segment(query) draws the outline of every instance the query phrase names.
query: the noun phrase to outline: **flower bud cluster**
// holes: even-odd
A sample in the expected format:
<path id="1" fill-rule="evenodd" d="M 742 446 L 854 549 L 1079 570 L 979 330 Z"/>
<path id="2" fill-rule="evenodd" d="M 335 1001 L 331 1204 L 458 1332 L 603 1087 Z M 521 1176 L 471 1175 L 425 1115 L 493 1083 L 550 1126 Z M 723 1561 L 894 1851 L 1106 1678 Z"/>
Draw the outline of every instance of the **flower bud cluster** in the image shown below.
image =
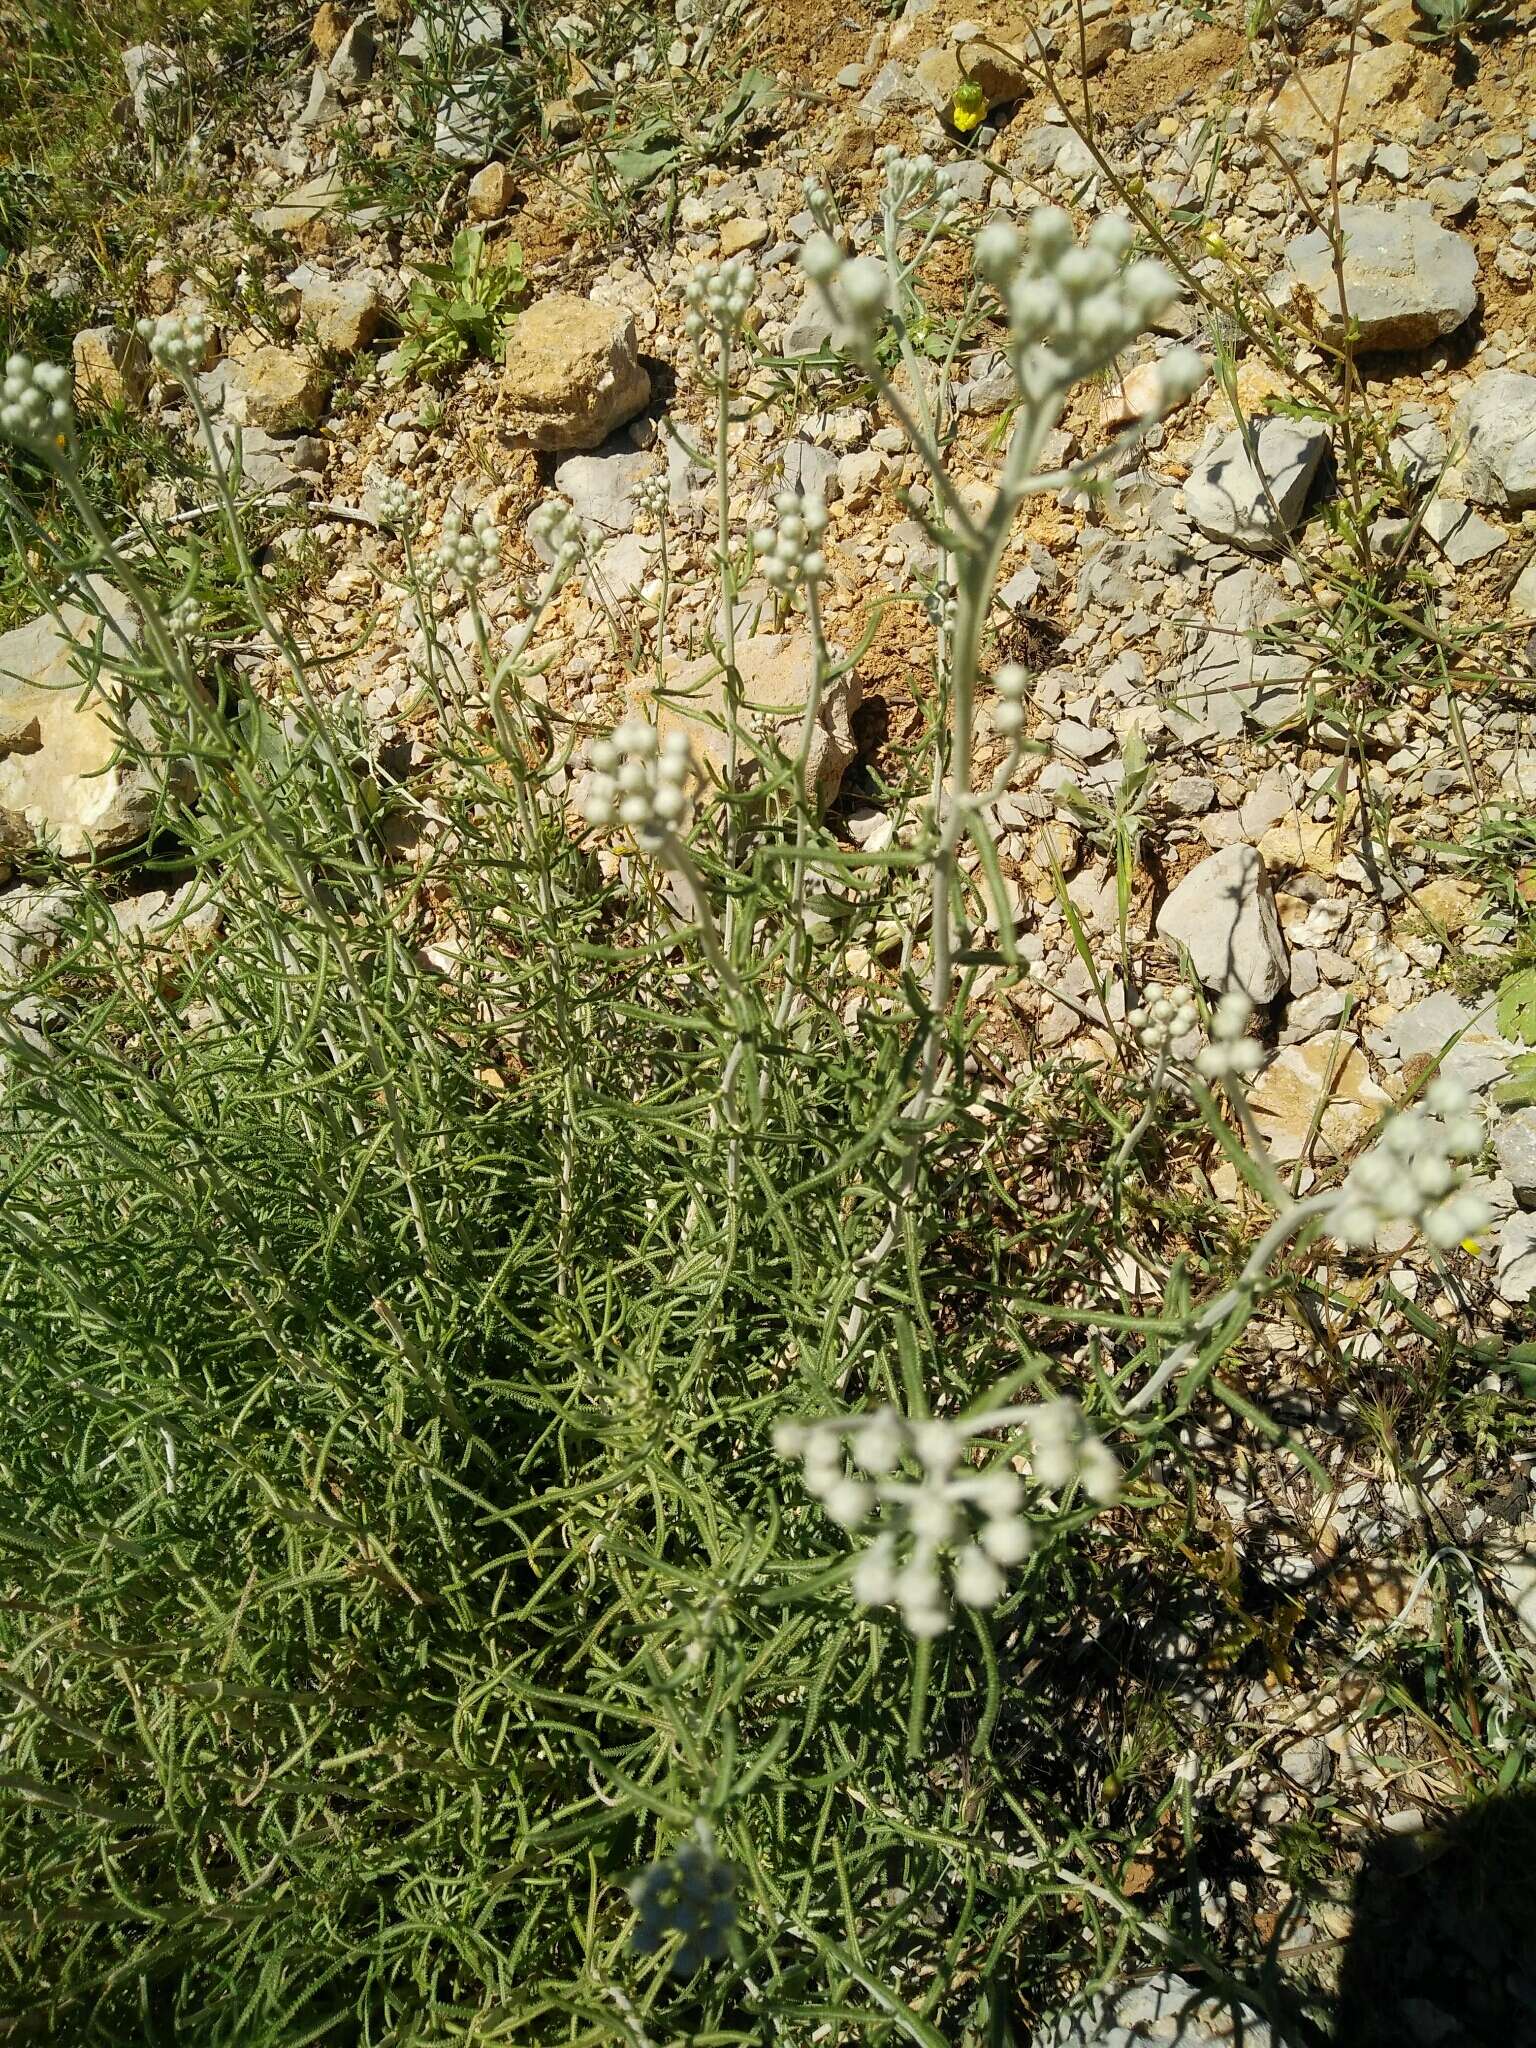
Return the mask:
<path id="1" fill-rule="evenodd" d="M 1033 371 L 1025 395 L 1036 395 L 1101 370 L 1173 302 L 1179 287 L 1164 265 L 1150 258 L 1129 260 L 1136 232 L 1129 220 L 1119 214 L 1102 216 L 1079 243 L 1069 215 L 1058 206 L 1035 208 L 1023 236 L 1009 221 L 991 220 L 977 235 L 974 258 L 977 273 L 996 288 L 1007 315 L 1016 369 L 1026 349 L 1032 352 Z M 1173 351 L 1161 360 L 1164 404 L 1194 388 L 1199 359 L 1193 350 Z"/>
<path id="2" fill-rule="evenodd" d="M 185 311 L 138 320 L 136 331 L 156 364 L 174 374 L 190 375 L 201 369 L 207 358 L 209 328 L 205 314 L 198 308 L 190 308 Z"/>
<path id="3" fill-rule="evenodd" d="M 1013 738 L 1022 732 L 1026 721 L 1025 701 L 1028 693 L 1029 679 L 1027 671 L 1018 663 L 1005 663 L 998 671 L 994 680 L 994 686 L 999 700 L 992 713 L 993 729 L 1006 737 Z"/>
<path id="4" fill-rule="evenodd" d="M 1487 1134 L 1466 1090 L 1449 1076 L 1439 1076 L 1426 1091 L 1422 1101 L 1389 1120 L 1375 1145 L 1358 1160 L 1343 1185 L 1326 1227 L 1345 1246 L 1370 1247 L 1382 1227 L 1406 1221 L 1437 1247 L 1448 1251 L 1486 1226 L 1492 1212 L 1479 1194 L 1463 1186 L 1463 1163 L 1480 1154 Z"/>
<path id="5" fill-rule="evenodd" d="M 1076 1403 L 1064 1398 L 967 1418 L 908 1421 L 887 1405 L 869 1415 L 779 1425 L 774 1439 L 779 1455 L 800 1461 L 804 1485 L 831 1518 L 851 1533 L 876 1526 L 851 1575 L 853 1596 L 861 1606 L 895 1606 L 915 1637 L 936 1637 L 950 1626 L 953 1602 L 976 1609 L 993 1607 L 1006 1590 L 1005 1569 L 1022 1562 L 1035 1545 L 1035 1530 L 1024 1512 L 1027 1484 L 1010 1462 L 977 1469 L 966 1458 L 970 1438 L 1002 1424 L 1022 1425 L 1030 1440 L 1031 1477 L 1037 1489 L 1057 1493 L 1078 1481 L 1090 1498 L 1105 1505 L 1117 1495 L 1120 1473 L 1114 1457 L 1089 1428 Z"/>
<path id="6" fill-rule="evenodd" d="M 935 631 L 943 630 L 953 634 L 958 618 L 958 592 L 954 583 L 941 577 L 923 599 L 924 610 Z"/>
<path id="7" fill-rule="evenodd" d="M 638 1955 L 655 1954 L 673 1935 L 681 1938 L 668 1966 L 676 1976 L 691 1976 L 703 1963 L 724 1956 L 736 1922 L 735 1873 L 704 1841 L 684 1843 L 673 1855 L 651 1864 L 630 1883 L 628 1895 L 638 1917 L 631 1945 Z"/>
<path id="8" fill-rule="evenodd" d="M 634 502 L 638 512 L 659 524 L 665 520 L 669 508 L 670 494 L 668 477 L 664 471 L 653 471 L 646 474 L 635 487 Z"/>
<path id="9" fill-rule="evenodd" d="M 696 267 L 685 289 L 686 311 L 684 325 L 689 337 L 699 343 L 709 331 L 726 340 L 739 334 L 756 295 L 757 275 L 753 264 L 744 257 L 736 257 L 713 266 L 704 262 Z"/>
<path id="10" fill-rule="evenodd" d="M 500 537 L 491 515 L 483 508 L 475 513 L 471 522 L 466 526 L 462 513 L 451 507 L 444 517 L 441 538 L 435 558 L 439 573 L 446 577 L 455 577 L 466 586 L 473 587 L 484 579 L 495 567 L 500 555 Z"/>
<path id="11" fill-rule="evenodd" d="M 893 215 L 899 215 L 913 207 L 923 198 L 935 178 L 936 166 L 933 157 L 925 152 L 909 159 L 896 145 L 886 145 L 878 159 L 885 176 L 884 206 Z M 951 186 L 941 183 L 933 196 L 934 210 L 941 215 L 951 214 L 960 205 L 960 194 Z"/>
<path id="12" fill-rule="evenodd" d="M 1198 1011 L 1193 998 L 1186 989 L 1167 990 L 1161 983 L 1151 982 L 1146 985 L 1141 1003 L 1127 1012 L 1126 1020 L 1144 1050 L 1156 1054 L 1167 1052 L 1176 1040 L 1194 1029 L 1198 1022 Z"/>
<path id="13" fill-rule="evenodd" d="M 775 496 L 776 526 L 759 529 L 753 534 L 754 544 L 766 580 L 780 594 L 788 596 L 801 586 L 818 584 L 826 573 L 826 561 L 820 545 L 827 523 L 826 506 L 819 495 L 809 494 L 803 497 L 790 489 Z"/>
<path id="14" fill-rule="evenodd" d="M 1195 1067 L 1205 1079 L 1215 1081 L 1251 1078 L 1263 1063 L 1265 1050 L 1257 1041 L 1245 1035 L 1253 1008 L 1252 1000 L 1241 989 L 1231 989 L 1221 997 L 1212 1016 L 1210 1042 L 1196 1054 Z"/>
<path id="15" fill-rule="evenodd" d="M 551 499 L 542 504 L 529 516 L 528 529 L 533 538 L 542 545 L 558 569 L 568 570 L 579 560 L 582 552 L 582 532 L 580 520 L 573 507 L 559 499 Z"/>
<path id="16" fill-rule="evenodd" d="M 588 751 L 590 773 L 579 805 L 588 823 L 600 829 L 623 824 L 643 852 L 660 855 L 688 815 L 693 767 L 687 734 L 674 728 L 663 739 L 645 719 L 637 716 L 624 720 L 611 736 L 593 741 Z"/>
<path id="17" fill-rule="evenodd" d="M 419 507 L 418 493 L 398 478 L 388 478 L 379 486 L 376 499 L 378 520 L 381 527 L 400 533 L 414 532 L 418 521 Z"/>
<path id="18" fill-rule="evenodd" d="M 7 358 L 0 386 L 0 434 L 38 453 L 47 454 L 65 451 L 73 440 L 72 373 L 55 363 L 36 363 L 23 353 L 13 353 Z"/>

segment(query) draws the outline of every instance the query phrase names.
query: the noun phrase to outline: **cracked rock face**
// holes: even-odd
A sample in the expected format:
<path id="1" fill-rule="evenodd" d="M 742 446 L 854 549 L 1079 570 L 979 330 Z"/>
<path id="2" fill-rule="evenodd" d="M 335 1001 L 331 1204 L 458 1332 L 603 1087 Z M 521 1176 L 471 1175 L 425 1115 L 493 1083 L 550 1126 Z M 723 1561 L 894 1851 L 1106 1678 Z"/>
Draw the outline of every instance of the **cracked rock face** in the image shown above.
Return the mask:
<path id="1" fill-rule="evenodd" d="M 1263 857 L 1253 846 L 1234 843 L 1203 861 L 1174 888 L 1157 915 L 1156 928 L 1161 937 L 1185 948 L 1202 983 L 1213 992 L 1241 988 L 1257 1006 L 1270 1002 L 1287 983 L 1289 962 Z"/>
<path id="2" fill-rule="evenodd" d="M 1467 493 L 1479 503 L 1515 510 L 1536 506 L 1536 376 L 1498 369 L 1480 375 L 1454 409 L 1457 439 L 1464 444 L 1461 467 Z"/>
<path id="3" fill-rule="evenodd" d="M 1356 329 L 1358 347 L 1369 352 L 1421 348 L 1459 328 L 1477 306 L 1477 256 L 1469 239 L 1438 224 L 1427 204 L 1407 203 L 1396 205 L 1345 204 L 1338 211 L 1343 242 L 1343 303 L 1330 238 L 1320 230 L 1301 235 L 1288 245 L 1285 262 L 1290 277 L 1310 291 L 1319 312 L 1319 332 L 1326 343 L 1341 343 L 1348 323 Z"/>
<path id="4" fill-rule="evenodd" d="M 1197 460 L 1183 491 L 1187 510 L 1194 523 L 1211 538 L 1255 552 L 1273 552 L 1300 520 L 1311 485 L 1330 443 L 1326 428 L 1317 422 L 1276 417 L 1250 419 L 1247 436 L 1240 428 L 1212 438 Z"/>
<path id="5" fill-rule="evenodd" d="M 543 450 L 593 451 L 645 406 L 650 396 L 650 378 L 639 361 L 635 322 L 631 313 L 572 295 L 555 295 L 531 305 L 517 320 L 508 347 L 501 393 L 501 432 L 514 445 Z"/>
<path id="6" fill-rule="evenodd" d="M 121 593 L 96 578 L 91 586 L 97 609 L 74 603 L 61 606 L 57 620 L 45 614 L 0 637 L 0 852 L 47 846 L 67 860 L 87 859 L 136 843 L 150 830 L 164 780 L 144 761 L 120 758 L 123 724 L 146 742 L 150 737 L 113 666 L 135 658 L 138 617 Z"/>

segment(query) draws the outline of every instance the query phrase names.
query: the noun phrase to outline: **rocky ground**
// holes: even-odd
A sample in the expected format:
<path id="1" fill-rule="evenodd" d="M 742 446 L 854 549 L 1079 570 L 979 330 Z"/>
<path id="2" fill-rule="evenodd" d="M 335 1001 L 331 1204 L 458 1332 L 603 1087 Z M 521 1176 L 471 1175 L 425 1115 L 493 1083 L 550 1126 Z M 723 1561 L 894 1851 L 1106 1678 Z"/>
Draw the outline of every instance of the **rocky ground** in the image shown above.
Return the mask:
<path id="1" fill-rule="evenodd" d="M 1053 452 L 1063 467 L 1097 451 L 1148 406 L 1146 366 L 1177 339 L 1200 347 L 1211 374 L 1187 405 L 1108 459 L 1108 487 L 1046 495 L 1016 533 L 1000 582 L 997 643 L 1033 668 L 1032 760 L 998 811 L 1020 942 L 1039 983 L 995 996 L 987 1043 L 1005 1073 L 1120 1060 L 1112 1029 L 1149 979 L 1241 983 L 1259 1007 L 1267 1060 L 1252 1089 L 1255 1121 L 1300 1191 L 1350 1157 L 1436 1056 L 1493 1108 L 1484 1179 L 1497 1221 L 1454 1270 L 1386 1253 L 1368 1340 L 1266 1325 L 1257 1354 L 1299 1450 L 1199 1446 L 1227 1471 L 1205 1504 L 1204 1608 L 1147 1618 L 1145 1645 L 1178 1700 L 1191 1795 L 1223 1812 L 1235 1846 L 1198 1907 L 1224 1945 L 1268 1947 L 1296 1982 L 1330 1983 L 1351 1930 L 1351 1885 L 1372 1835 L 1422 1836 L 1530 1739 L 1513 1704 L 1503 1727 L 1471 1711 L 1463 1747 L 1429 1724 L 1402 1670 L 1450 1672 L 1439 1588 L 1511 1600 L 1536 1641 L 1536 1529 L 1530 1459 L 1496 1418 L 1518 1383 L 1495 1369 L 1466 1379 L 1457 1449 L 1441 1451 L 1422 1404 L 1439 1332 L 1519 1338 L 1536 1296 L 1536 1095 L 1527 1043 L 1496 993 L 1532 954 L 1536 840 L 1536 61 L 1523 34 L 1458 50 L 1420 43 L 1411 0 L 1268 9 L 1086 6 L 977 15 L 957 0 L 912 0 L 896 14 L 820 0 L 724 14 L 717 38 L 681 0 L 659 55 L 574 19 L 565 92 L 544 94 L 540 146 L 499 149 L 497 81 L 519 59 L 515 24 L 481 0 L 431 38 L 399 5 L 353 16 L 330 0 L 208 177 L 221 202 L 181 226 L 123 304 L 102 304 L 73 345 L 78 399 L 188 434 L 186 406 L 129 337 L 133 315 L 203 306 L 216 329 L 200 388 L 265 523 L 269 565 L 331 691 L 360 707 L 379 742 L 431 760 L 433 727 L 399 541 L 378 524 L 386 486 L 420 493 L 424 553 L 452 512 L 490 511 L 508 539 L 485 605 L 498 629 L 524 618 L 540 552 L 527 517 L 553 490 L 581 515 L 591 552 L 538 643 L 550 700 L 596 729 L 641 688 L 632 647 L 663 629 L 677 664 L 701 655 L 709 629 L 712 480 L 686 450 L 710 435 L 710 399 L 682 333 L 682 286 L 698 261 L 749 251 L 761 277 L 755 410 L 734 428 L 733 526 L 750 531 L 787 480 L 829 500 L 827 633 L 843 649 L 871 636 L 817 759 L 835 830 L 868 849 L 901 828 L 901 766 L 930 682 L 921 624 L 938 572 L 920 469 L 897 428 L 825 354 L 831 328 L 799 271 L 809 173 L 831 189 L 855 247 L 874 234 L 879 149 L 931 152 L 967 227 L 1055 200 L 1082 218 L 1133 203 L 1188 287 L 1143 354 L 1074 405 Z M 46 840 L 71 859 L 134 843 L 154 796 L 114 769 L 107 728 L 44 687 L 64 657 L 46 619 L 0 638 L 0 808 L 14 853 Z M 466 223 L 520 250 L 527 283 L 505 363 L 480 356 L 435 381 L 400 374 L 413 279 Z M 665 69 L 704 77 L 727 49 L 765 85 L 721 159 L 618 192 L 591 177 L 631 89 Z M 1012 388 L 985 318 L 966 310 L 969 260 L 941 239 L 925 273 L 935 333 L 954 346 L 952 468 L 963 489 L 986 490 Z M 810 647 L 750 582 L 749 695 L 789 711 L 803 698 Z M 434 93 L 424 204 L 403 214 L 387 195 L 413 78 Z M 124 54 L 129 119 L 148 150 L 183 61 L 151 46 Z M 1178 1984 L 1148 1987 L 1093 2039 L 1166 2040 Z M 43 942 L 50 896 L 23 879 L 0 899 L 14 952 Z M 1132 1305 L 1170 1251 L 1155 1215 L 1108 1282 Z M 1220 1156 L 1176 1163 L 1188 1186 L 1240 1208 L 1239 1177 Z M 136 510 L 151 522 L 195 518 L 203 489 L 162 480 Z M 69 296 L 71 252 L 34 245 L 19 257 L 43 293 Z M 1417 1991 L 1410 2040 L 1485 2039 Z M 962 74 L 983 80 L 987 118 L 965 138 L 948 119 Z M 665 621 L 658 519 L 639 508 L 650 476 L 668 487 Z M 258 644 L 235 652 L 252 687 L 279 687 Z M 881 987 L 881 959 L 860 954 L 850 1001 Z M 1488 1632 L 1465 1653 L 1498 1693 Z M 475 687 L 467 615 L 447 629 Z M 127 885 L 124 921 L 164 914 Z M 1341 284 L 1356 343 L 1341 371 Z M 1123 910 L 1116 848 L 1133 850 Z"/>

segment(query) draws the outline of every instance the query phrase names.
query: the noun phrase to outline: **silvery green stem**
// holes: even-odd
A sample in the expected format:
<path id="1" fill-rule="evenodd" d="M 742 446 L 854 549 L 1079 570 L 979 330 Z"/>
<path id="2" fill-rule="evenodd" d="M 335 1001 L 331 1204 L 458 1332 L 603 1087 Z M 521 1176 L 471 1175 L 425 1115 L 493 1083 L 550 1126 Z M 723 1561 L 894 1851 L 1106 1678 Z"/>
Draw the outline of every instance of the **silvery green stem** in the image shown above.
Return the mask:
<path id="1" fill-rule="evenodd" d="M 1274 1257 L 1304 1224 L 1338 1204 L 1338 1191 L 1330 1189 L 1284 1207 L 1255 1244 L 1236 1281 L 1197 1315 L 1191 1336 L 1174 1348 L 1145 1386 L 1122 1407 L 1126 1416 L 1144 1411 L 1171 1380 L 1186 1369 L 1198 1355 L 1201 1340 L 1236 1310 L 1249 1306 Z"/>

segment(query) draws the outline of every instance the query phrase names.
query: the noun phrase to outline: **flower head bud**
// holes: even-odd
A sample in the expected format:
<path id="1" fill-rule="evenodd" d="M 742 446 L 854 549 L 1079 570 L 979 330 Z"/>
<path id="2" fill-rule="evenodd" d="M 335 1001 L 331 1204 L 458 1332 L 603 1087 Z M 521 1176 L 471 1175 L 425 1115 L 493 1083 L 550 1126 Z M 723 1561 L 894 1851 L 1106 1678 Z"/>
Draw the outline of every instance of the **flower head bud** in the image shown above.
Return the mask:
<path id="1" fill-rule="evenodd" d="M 558 498 L 544 501 L 531 515 L 528 522 L 528 531 L 552 559 L 555 567 L 561 570 L 569 569 L 580 557 L 582 549 L 581 525 L 573 507 Z"/>
<path id="2" fill-rule="evenodd" d="M 1143 1049 L 1155 1053 L 1165 1053 L 1176 1040 L 1195 1028 L 1198 1021 L 1198 1013 L 1192 996 L 1184 989 L 1169 991 L 1156 982 L 1147 984 L 1141 1004 L 1128 1011 L 1126 1020 Z"/>
<path id="3" fill-rule="evenodd" d="M 377 516 L 380 527 L 404 534 L 413 532 L 417 525 L 419 510 L 418 494 L 399 478 L 388 478 L 380 486 L 377 493 Z"/>
<path id="4" fill-rule="evenodd" d="M 1340 1243 L 1359 1248 L 1370 1246 L 1384 1225 L 1407 1222 L 1441 1250 L 1451 1250 L 1484 1228 L 1491 1212 L 1480 1194 L 1461 1185 L 1463 1163 L 1481 1151 L 1486 1133 L 1466 1091 L 1450 1077 L 1440 1076 L 1430 1085 L 1422 1101 L 1392 1117 L 1373 1148 L 1358 1159 L 1343 1184 L 1327 1226 Z"/>
<path id="5" fill-rule="evenodd" d="M 993 220 L 985 224 L 976 236 L 973 259 L 976 273 L 998 288 L 1003 287 L 1016 273 L 1023 259 L 1024 247 L 1021 237 L 1011 223 L 1004 220 Z"/>
<path id="6" fill-rule="evenodd" d="M 781 492 L 776 500 L 778 526 L 759 529 L 753 537 L 766 581 L 783 596 L 790 596 L 799 587 L 820 582 L 827 565 L 818 545 L 827 527 L 827 511 L 820 495 Z"/>
<path id="7" fill-rule="evenodd" d="M 688 814 L 694 769 L 687 734 L 675 728 L 662 738 L 644 718 L 634 717 L 625 720 L 610 737 L 593 742 L 588 755 L 589 774 L 579 802 L 588 823 L 601 830 L 619 822 L 630 830 L 641 851 L 663 858 Z M 788 1434 L 796 1426 L 785 1425 L 786 1439 L 800 1447 L 787 1455 L 801 1455 L 811 1466 L 821 1443 L 811 1432 L 795 1438 Z M 828 1471 L 829 1478 L 842 1474 L 840 1456 Z"/>
<path id="8" fill-rule="evenodd" d="M 137 330 L 152 359 L 160 366 L 178 376 L 188 376 L 201 369 L 207 358 L 209 328 L 205 313 L 196 307 L 182 311 L 139 320 Z"/>
<path id="9" fill-rule="evenodd" d="M 8 356 L 0 383 L 0 434 L 47 458 L 67 453 L 74 440 L 74 417 L 71 399 L 72 379 L 69 371 L 59 364 L 34 362 L 23 353 Z"/>
<path id="10" fill-rule="evenodd" d="M 439 574 L 458 581 L 468 588 L 474 588 L 494 569 L 500 554 L 500 537 L 490 513 L 482 507 L 466 525 L 462 512 L 451 507 L 444 517 L 441 537 L 435 558 Z"/>
<path id="11" fill-rule="evenodd" d="M 734 257 L 714 266 L 703 262 L 696 267 L 684 291 L 688 311 L 684 324 L 695 341 L 711 332 L 723 342 L 740 334 L 757 293 L 757 270 L 746 257 Z"/>

